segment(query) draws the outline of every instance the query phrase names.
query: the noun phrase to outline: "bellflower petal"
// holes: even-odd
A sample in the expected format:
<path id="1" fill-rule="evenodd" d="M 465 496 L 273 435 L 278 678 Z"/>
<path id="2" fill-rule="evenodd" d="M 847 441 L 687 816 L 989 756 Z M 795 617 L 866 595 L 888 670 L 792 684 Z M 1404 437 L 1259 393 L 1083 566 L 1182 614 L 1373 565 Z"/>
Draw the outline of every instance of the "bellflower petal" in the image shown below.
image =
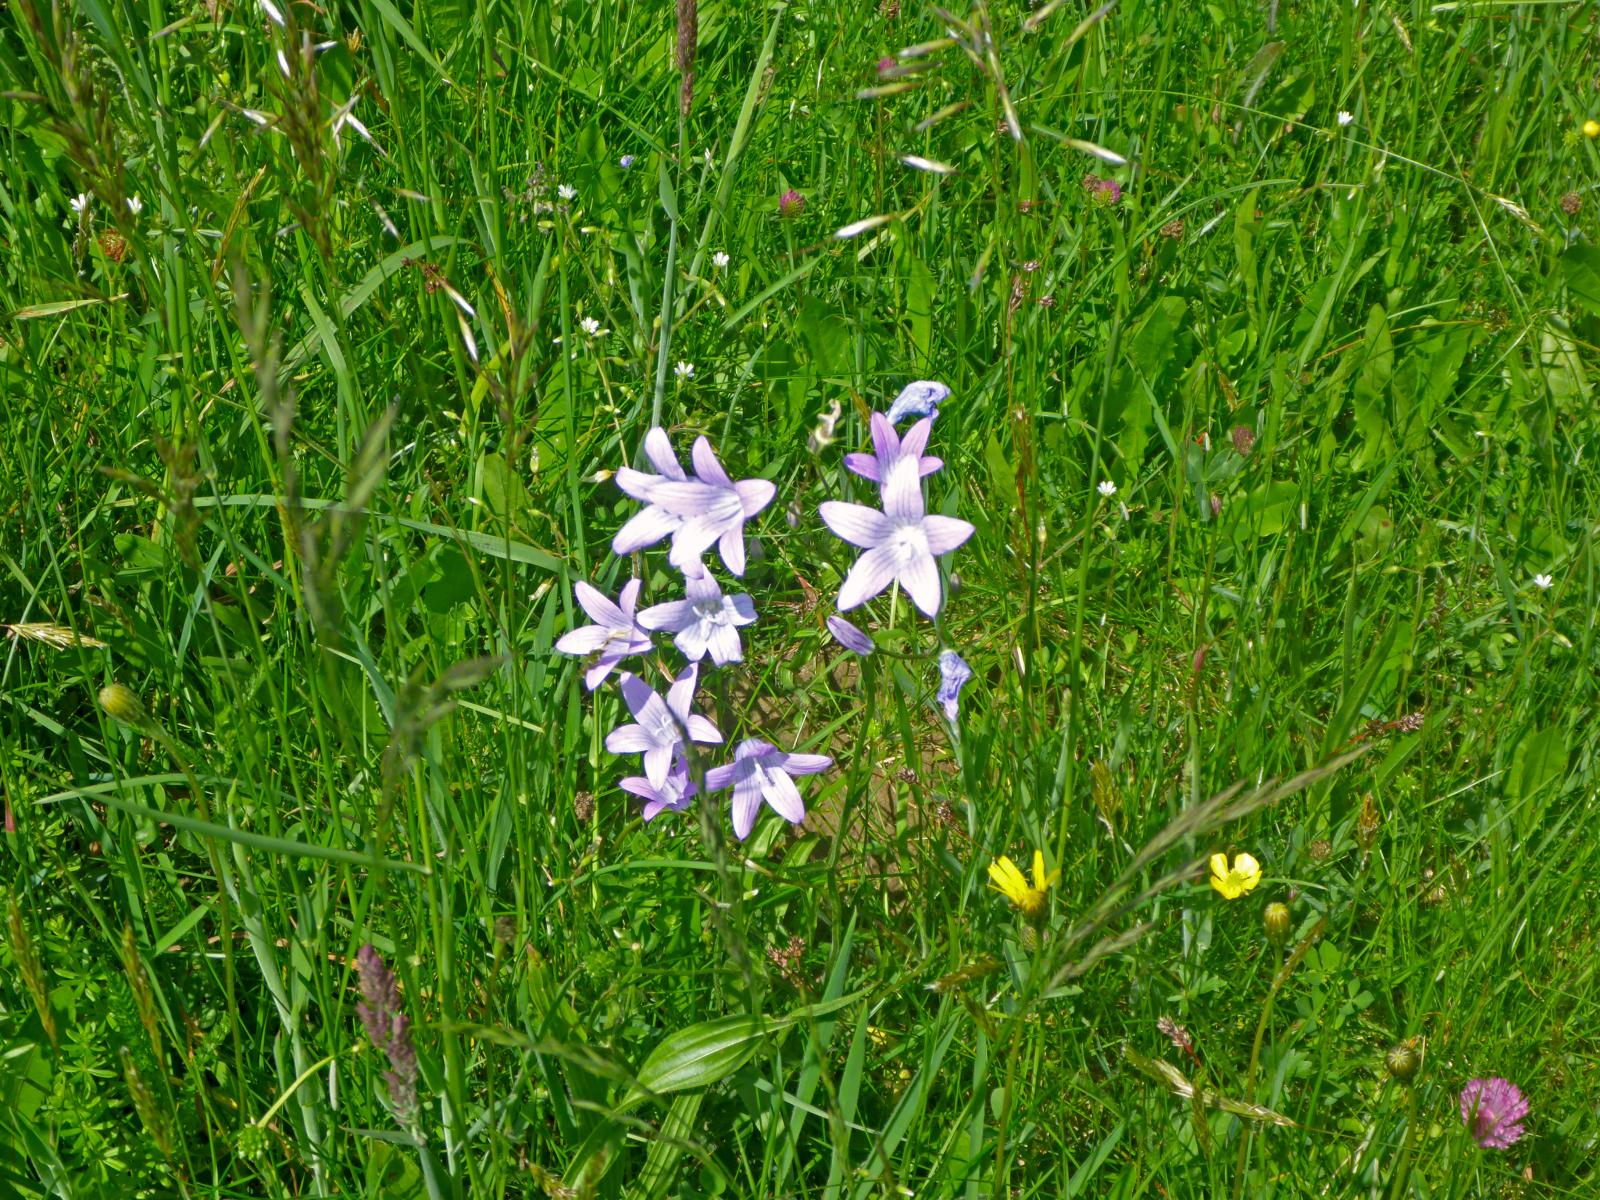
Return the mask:
<path id="1" fill-rule="evenodd" d="M 846 467 L 855 473 L 882 485 L 889 478 L 898 462 L 915 460 L 919 477 L 925 477 L 942 468 L 942 459 L 921 454 L 931 432 L 932 420 L 926 418 L 916 423 L 903 440 L 899 437 L 889 419 L 882 414 L 874 412 L 871 416 L 870 427 L 875 450 L 872 456 L 856 453 L 847 454 L 844 459 Z"/>
<path id="2" fill-rule="evenodd" d="M 719 666 L 742 659 L 742 651 L 736 628 L 756 621 L 753 602 L 747 594 L 725 596 L 710 574 L 686 578 L 687 599 L 654 606 L 639 613 L 639 623 L 645 629 L 670 631 L 676 634 L 675 643 L 688 660 L 698 663 L 709 650 L 714 662 Z"/>
<path id="3" fill-rule="evenodd" d="M 819 755 L 787 755 L 762 739 L 750 738 L 738 744 L 733 762 L 707 771 L 706 786 L 711 792 L 733 786 L 732 818 L 735 834 L 741 841 L 749 836 L 763 800 L 784 818 L 792 822 L 803 820 L 805 813 L 804 802 L 791 776 L 795 774 L 815 774 L 832 765 L 832 759 Z"/>
<path id="4" fill-rule="evenodd" d="M 954 650 L 946 650 L 940 653 L 938 663 L 941 680 L 937 695 L 938 702 L 942 705 L 947 720 L 954 724 L 959 716 L 959 696 L 962 689 L 973 676 L 972 667 Z"/>
<path id="5" fill-rule="evenodd" d="M 646 779 L 656 789 L 663 788 L 674 757 L 687 735 L 691 741 L 717 743 L 722 740 L 720 733 L 706 718 L 691 713 L 689 708 L 697 675 L 697 666 L 691 665 L 673 683 L 667 702 L 635 675 L 624 674 L 621 685 L 624 700 L 635 719 L 635 723 L 618 727 L 606 736 L 605 748 L 614 753 L 642 753 Z"/>
<path id="6" fill-rule="evenodd" d="M 841 616 L 835 614 L 828 617 L 826 621 L 827 628 L 836 641 L 846 648 L 861 656 L 870 655 L 875 647 L 870 636 Z"/>
<path id="7" fill-rule="evenodd" d="M 944 402 L 950 395 L 949 387 L 937 381 L 915 381 L 906 386 L 892 403 L 887 415 L 890 422 L 896 424 L 908 417 L 937 417 L 938 405 Z"/>
<path id="8" fill-rule="evenodd" d="M 555 648 L 558 652 L 576 656 L 596 656 L 584 675 L 587 689 L 594 690 L 623 658 L 649 651 L 653 645 L 648 635 L 636 622 L 634 613 L 642 581 L 633 578 L 623 588 L 616 604 L 585 581 L 577 581 L 574 586 L 575 596 L 580 606 L 596 623 L 574 629 L 557 641 Z"/>
<path id="9" fill-rule="evenodd" d="M 880 543 L 892 533 L 893 525 L 880 511 L 863 505 L 839 501 L 825 501 L 819 507 L 819 515 L 832 532 L 842 540 L 861 548 L 869 548 Z"/>

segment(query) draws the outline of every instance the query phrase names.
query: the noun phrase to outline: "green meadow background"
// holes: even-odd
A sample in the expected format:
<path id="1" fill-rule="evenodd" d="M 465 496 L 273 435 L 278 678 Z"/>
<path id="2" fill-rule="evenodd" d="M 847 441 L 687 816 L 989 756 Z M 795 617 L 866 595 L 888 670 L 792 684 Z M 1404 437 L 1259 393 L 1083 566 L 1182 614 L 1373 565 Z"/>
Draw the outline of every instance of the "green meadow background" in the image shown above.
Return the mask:
<path id="1" fill-rule="evenodd" d="M 12 0 L 0 13 L 0 788 L 0 1194 L 61 1197 L 1581 1197 L 1595 1194 L 1600 1092 L 1596 674 L 1600 156 L 1600 10 L 1583 2 L 955 2 L 661 2 Z M 582 620 L 570 585 L 643 579 L 648 604 L 677 597 L 661 551 L 617 561 L 609 538 L 635 509 L 610 480 L 658 420 L 681 450 L 705 433 L 735 476 L 772 479 L 779 499 L 753 524 L 745 662 L 702 677 L 701 703 L 725 733 L 835 757 L 798 828 L 765 811 L 746 844 L 728 833 L 726 798 L 644 824 L 602 739 L 624 716 L 614 682 L 591 695 L 553 641 Z M 866 446 L 866 418 L 915 378 L 951 386 L 933 433 L 929 506 L 973 521 L 938 628 L 886 600 L 874 608 L 880 651 L 858 660 L 823 628 L 851 555 L 815 513 L 851 488 L 840 455 Z M 419 1062 L 415 1115 L 399 1113 L 356 1013 L 355 951 L 370 943 L 396 971 Z M 1500 1074 L 1529 1096 L 1528 1135 L 1509 1150 L 1480 1150 L 1459 1120 L 1460 1086 Z M 1035 925 L 986 884 L 989 863 L 1042 850 L 1061 876 Z M 1206 885 L 1204 858 L 1243 850 L 1260 859 L 1264 882 L 1231 902 Z M 954 729 L 933 704 L 941 644 L 974 665 Z M 1291 912 L 1281 945 L 1263 932 L 1269 902 Z"/>

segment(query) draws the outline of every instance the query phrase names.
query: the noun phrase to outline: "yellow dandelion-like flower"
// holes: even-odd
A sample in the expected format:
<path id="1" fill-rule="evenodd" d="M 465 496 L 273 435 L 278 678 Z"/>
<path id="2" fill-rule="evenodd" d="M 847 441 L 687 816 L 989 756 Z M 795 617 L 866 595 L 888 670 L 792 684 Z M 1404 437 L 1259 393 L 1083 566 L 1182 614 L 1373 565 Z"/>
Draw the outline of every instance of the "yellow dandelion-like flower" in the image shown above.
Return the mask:
<path id="1" fill-rule="evenodd" d="M 1600 138 L 1600 121 L 1592 118 L 1585 121 L 1582 126 L 1582 131 L 1585 136 L 1590 139 Z"/>
<path id="2" fill-rule="evenodd" d="M 1239 853 L 1230 867 L 1226 854 L 1215 854 L 1210 858 L 1211 886 L 1226 899 L 1232 900 L 1252 890 L 1260 883 L 1262 875 L 1260 865 L 1254 857 L 1247 853 Z"/>
<path id="3" fill-rule="evenodd" d="M 1043 852 L 1036 850 L 1033 857 L 1031 884 L 1017 865 L 1007 856 L 1002 856 L 989 865 L 988 870 L 991 886 L 1002 894 L 1020 911 L 1029 918 L 1037 918 L 1045 909 L 1048 889 L 1059 879 L 1060 871 L 1046 873 Z"/>

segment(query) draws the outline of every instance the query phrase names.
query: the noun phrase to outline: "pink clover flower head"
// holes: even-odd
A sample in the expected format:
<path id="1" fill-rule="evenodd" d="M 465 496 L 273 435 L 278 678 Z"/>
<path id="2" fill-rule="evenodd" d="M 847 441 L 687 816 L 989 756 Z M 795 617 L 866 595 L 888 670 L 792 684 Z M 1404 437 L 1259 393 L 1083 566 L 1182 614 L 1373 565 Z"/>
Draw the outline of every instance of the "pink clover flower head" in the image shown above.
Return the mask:
<path id="1" fill-rule="evenodd" d="M 1523 1137 L 1526 1131 L 1522 1122 L 1529 1112 L 1529 1105 L 1518 1088 L 1504 1078 L 1496 1076 L 1483 1079 L 1473 1079 L 1464 1086 L 1460 1094 L 1460 1110 L 1462 1119 L 1481 1148 L 1506 1149 Z"/>
<path id="2" fill-rule="evenodd" d="M 804 819 L 806 810 L 793 776 L 820 773 L 833 765 L 829 756 L 809 754 L 788 754 L 760 738 L 743 740 L 736 749 L 733 762 L 712 768 L 706 774 L 706 790 L 717 791 L 733 786 L 732 818 L 735 834 L 741 842 L 749 836 L 763 800 L 786 820 L 796 824 Z"/>
<path id="3" fill-rule="evenodd" d="M 622 675 L 621 686 L 624 700 L 636 722 L 621 726 L 608 734 L 605 743 L 607 750 L 615 754 L 642 753 L 646 779 L 657 790 L 664 789 L 673 762 L 686 738 L 696 743 L 717 744 L 723 741 L 722 735 L 708 719 L 691 711 L 690 707 L 697 680 L 698 666 L 692 663 L 674 681 L 665 701 L 643 681 L 631 673 Z"/>
<path id="4" fill-rule="evenodd" d="M 632 578 L 623 588 L 616 604 L 585 581 L 577 581 L 574 586 L 575 597 L 582 608 L 595 623 L 572 630 L 557 641 L 555 648 L 558 652 L 576 656 L 595 656 L 585 673 L 585 686 L 592 692 L 624 658 L 648 652 L 654 643 L 638 623 L 634 614 L 642 581 Z"/>
<path id="5" fill-rule="evenodd" d="M 948 722 L 955 723 L 959 714 L 959 692 L 974 675 L 969 664 L 955 651 L 947 649 L 941 652 L 938 662 L 941 680 L 936 699 L 942 706 Z"/>
<path id="6" fill-rule="evenodd" d="M 923 380 L 909 383 L 897 396 L 889 408 L 887 419 L 891 425 L 897 425 L 908 417 L 937 417 L 938 406 L 948 398 L 951 392 L 950 388 L 941 382 Z"/>
<path id="7" fill-rule="evenodd" d="M 1096 204 L 1107 207 L 1119 204 L 1123 190 L 1115 180 L 1101 178 L 1091 173 L 1086 174 L 1082 182 L 1085 189 L 1090 192 L 1090 197 Z"/>
<path id="8" fill-rule="evenodd" d="M 680 753 L 675 759 L 662 785 L 658 787 L 645 777 L 633 776 L 623 778 L 619 784 L 622 789 L 645 800 L 642 812 L 643 819 L 648 822 L 664 811 L 680 812 L 686 810 L 698 789 L 689 774 L 686 760 Z"/>
<path id="9" fill-rule="evenodd" d="M 830 633 L 839 644 L 858 655 L 864 657 L 870 655 L 875 648 L 874 643 L 869 635 L 841 616 L 834 614 L 826 618 L 826 625 Z"/>
<path id="10" fill-rule="evenodd" d="M 789 188 L 781 194 L 778 204 L 780 215 L 784 217 L 796 216 L 805 209 L 806 202 L 805 197 L 795 189 Z"/>
<path id="11" fill-rule="evenodd" d="M 882 487 L 884 512 L 858 504 L 827 500 L 819 506 L 820 516 L 837 537 L 864 550 L 850 570 L 838 595 L 837 608 L 843 613 L 859 606 L 897 581 L 907 592 L 918 609 L 931 618 L 942 608 L 943 594 L 936 558 L 956 549 L 971 537 L 975 527 L 962 519 L 926 514 L 916 461 L 901 459 Z"/>
<path id="12" fill-rule="evenodd" d="M 926 417 L 916 423 L 901 440 L 889 418 L 874 411 L 869 421 L 874 448 L 874 454 L 849 453 L 844 456 L 845 466 L 854 473 L 881 485 L 889 476 L 894 466 L 901 461 L 916 461 L 919 479 L 942 469 L 943 459 L 922 454 L 931 433 L 932 418 Z"/>
<path id="13" fill-rule="evenodd" d="M 897 60 L 894 56 L 886 55 L 878 60 L 876 67 L 877 74 L 881 78 L 888 78 L 897 65 Z"/>
<path id="14" fill-rule="evenodd" d="M 613 540 L 613 552 L 626 555 L 671 535 L 670 563 L 687 576 L 703 574 L 702 555 L 716 542 L 724 562 L 733 575 L 742 576 L 746 565 L 743 525 L 770 504 L 776 495 L 776 486 L 766 479 L 732 481 L 704 436 L 697 438 L 691 454 L 696 475 L 686 477 L 663 432 L 655 428 L 646 438 L 646 453 L 660 474 L 652 475 L 624 468 L 617 473 L 619 487 L 648 506 L 624 525 Z"/>
<path id="15" fill-rule="evenodd" d="M 742 660 L 742 648 L 737 629 L 757 620 L 752 599 L 748 594 L 725 596 L 714 578 L 707 572 L 698 576 L 688 576 L 685 581 L 686 599 L 652 606 L 638 615 L 639 624 L 645 629 L 672 631 L 675 635 L 674 643 L 687 660 L 698 662 L 709 653 L 714 663 L 721 666 Z"/>

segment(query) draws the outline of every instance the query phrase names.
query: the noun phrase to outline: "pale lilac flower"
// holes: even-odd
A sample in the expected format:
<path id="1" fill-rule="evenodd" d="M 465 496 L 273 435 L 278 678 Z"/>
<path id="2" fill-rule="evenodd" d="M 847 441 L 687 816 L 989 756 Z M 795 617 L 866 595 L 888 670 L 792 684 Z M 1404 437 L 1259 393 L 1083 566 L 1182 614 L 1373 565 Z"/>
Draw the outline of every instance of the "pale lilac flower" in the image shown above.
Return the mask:
<path id="1" fill-rule="evenodd" d="M 921 454 L 931 433 L 932 418 L 924 418 L 916 423 L 902 441 L 888 417 L 874 411 L 870 419 L 870 429 L 874 447 L 874 454 L 849 453 L 844 456 L 844 465 L 854 473 L 881 485 L 887 480 L 893 467 L 900 461 L 916 461 L 919 477 L 930 475 L 943 467 L 942 459 Z"/>
<path id="2" fill-rule="evenodd" d="M 384 1076 L 394 1114 L 404 1123 L 416 1115 L 418 1067 L 409 1018 L 403 1011 L 397 979 L 371 944 L 365 944 L 356 955 L 358 985 L 362 1000 L 356 1006 L 356 1011 L 374 1048 L 386 1055 L 390 1068 Z"/>
<path id="3" fill-rule="evenodd" d="M 669 481 L 683 482 L 688 478 L 676 455 L 665 432 L 658 427 L 650 430 L 644 441 L 644 452 L 657 473 L 650 474 L 626 467 L 620 468 L 616 474 L 617 485 L 629 496 L 646 503 L 647 507 L 633 517 L 618 531 L 613 540 L 613 553 L 625 555 L 648 546 L 675 532 L 683 523 L 683 518 L 650 501 L 650 491 L 656 484 Z"/>
<path id="4" fill-rule="evenodd" d="M 640 579 L 632 579 L 622 588 L 617 604 L 583 580 L 574 584 L 575 596 L 579 604 L 595 623 L 574 629 L 557 641 L 555 648 L 558 652 L 581 657 L 598 655 L 585 672 L 585 685 L 592 692 L 622 659 L 649 651 L 654 643 L 636 621 L 635 610 L 641 585 Z"/>
<path id="5" fill-rule="evenodd" d="M 863 657 L 871 654 L 875 647 L 871 637 L 843 617 L 836 614 L 829 616 L 826 620 L 827 627 L 833 638 L 846 648 Z"/>
<path id="6" fill-rule="evenodd" d="M 890 406 L 887 416 L 888 421 L 894 425 L 908 417 L 937 417 L 938 407 L 950 396 L 950 388 L 945 384 L 935 381 L 914 381 L 903 388 Z"/>
<path id="7" fill-rule="evenodd" d="M 959 694 L 963 687 L 974 676 L 971 667 L 957 652 L 948 649 L 941 652 L 938 662 L 941 680 L 937 695 L 938 702 L 942 705 L 947 720 L 953 723 L 957 721 L 959 710 Z"/>
<path id="8" fill-rule="evenodd" d="M 907 591 L 917 608 L 929 617 L 936 616 L 944 599 L 935 557 L 955 550 L 972 536 L 975 526 L 956 518 L 926 514 L 916 463 L 903 459 L 883 485 L 883 512 L 862 505 L 836 501 L 823 502 L 818 509 L 823 520 L 839 538 L 865 550 L 850 570 L 840 591 L 837 606 L 842 613 L 854 609 L 896 581 Z"/>
<path id="9" fill-rule="evenodd" d="M 698 662 L 709 652 L 714 663 L 719 667 L 742 659 L 742 649 L 737 629 L 757 620 L 751 596 L 744 594 L 725 596 L 709 572 L 685 578 L 686 599 L 651 606 L 639 614 L 639 624 L 646 629 L 676 633 L 675 644 L 688 661 Z"/>
<path id="10" fill-rule="evenodd" d="M 1485 1148 L 1506 1149 L 1524 1136 L 1526 1131 L 1522 1123 L 1529 1111 L 1529 1105 L 1518 1088 L 1503 1077 L 1470 1080 L 1460 1092 L 1460 1110 L 1462 1119 L 1480 1146 Z"/>
<path id="11" fill-rule="evenodd" d="M 1097 487 L 1099 494 L 1104 497 L 1109 498 L 1115 495 L 1118 489 L 1115 483 L 1109 480 L 1102 480 Z"/>
<path id="12" fill-rule="evenodd" d="M 735 575 L 743 577 L 746 560 L 743 529 L 746 522 L 757 515 L 775 499 L 776 487 L 771 481 L 760 479 L 733 481 L 717 459 L 706 437 L 698 437 L 691 452 L 696 477 L 684 482 L 663 481 L 650 485 L 645 500 L 681 520 L 674 532 L 669 562 L 686 575 L 701 574 L 700 557 L 716 542 L 725 565 Z"/>
<path id="13" fill-rule="evenodd" d="M 685 739 L 704 744 L 722 743 L 722 735 L 708 719 L 690 710 L 699 667 L 691 663 L 674 681 L 665 701 L 642 680 L 631 674 L 622 675 L 621 687 L 624 699 L 637 723 L 620 726 L 606 736 L 606 749 L 615 754 L 642 753 L 646 779 L 659 790 L 665 787 L 671 765 Z"/>
<path id="14" fill-rule="evenodd" d="M 705 776 L 708 791 L 718 791 L 732 785 L 734 790 L 732 815 L 735 834 L 741 842 L 750 834 L 763 799 L 785 820 L 796 824 L 805 818 L 805 807 L 792 776 L 821 773 L 833 764 L 829 756 L 805 754 L 786 754 L 760 738 L 749 738 L 738 744 L 733 763 L 711 768 Z"/>
<path id="15" fill-rule="evenodd" d="M 631 168 L 635 161 L 635 156 L 631 154 L 625 154 L 619 160 L 619 166 L 625 170 Z"/>
<path id="16" fill-rule="evenodd" d="M 689 775 L 687 761 L 680 753 L 675 759 L 663 784 L 658 787 L 645 777 L 633 776 L 623 778 L 619 784 L 622 789 L 645 800 L 641 815 L 647 823 L 663 811 L 682 811 L 688 808 L 691 799 L 699 790 Z"/>

